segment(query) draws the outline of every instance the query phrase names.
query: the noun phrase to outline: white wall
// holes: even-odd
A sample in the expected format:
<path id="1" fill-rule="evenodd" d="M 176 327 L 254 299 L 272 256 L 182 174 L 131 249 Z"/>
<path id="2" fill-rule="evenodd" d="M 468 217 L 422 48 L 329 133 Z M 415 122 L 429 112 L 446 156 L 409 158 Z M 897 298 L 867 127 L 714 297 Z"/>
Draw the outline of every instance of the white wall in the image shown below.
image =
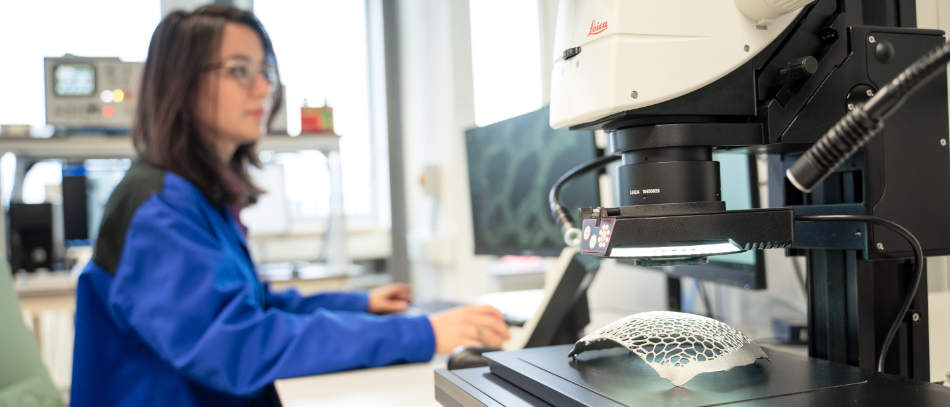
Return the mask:
<path id="1" fill-rule="evenodd" d="M 950 263 L 947 256 L 928 258 L 928 304 L 930 335 L 931 381 L 941 381 L 950 380 L 950 349 L 947 345 L 950 341 Z"/>
<path id="2" fill-rule="evenodd" d="M 182 10 L 191 10 L 204 5 L 215 3 L 215 0 L 160 0 L 161 5 L 162 15 L 163 17 L 172 11 L 181 9 Z M 253 0 L 232 0 L 232 4 L 240 8 L 247 10 L 253 10 Z"/>
<path id="3" fill-rule="evenodd" d="M 488 284 L 487 277 L 473 256 L 463 131 L 474 123 L 469 12 L 468 1 L 442 1 L 407 0 L 399 2 L 400 87 L 403 119 L 403 133 L 410 259 L 413 264 L 413 281 L 420 296 L 464 299 L 485 291 Z M 441 182 L 436 189 L 438 198 L 426 196 L 418 181 L 426 166 L 434 166 L 439 169 Z"/>

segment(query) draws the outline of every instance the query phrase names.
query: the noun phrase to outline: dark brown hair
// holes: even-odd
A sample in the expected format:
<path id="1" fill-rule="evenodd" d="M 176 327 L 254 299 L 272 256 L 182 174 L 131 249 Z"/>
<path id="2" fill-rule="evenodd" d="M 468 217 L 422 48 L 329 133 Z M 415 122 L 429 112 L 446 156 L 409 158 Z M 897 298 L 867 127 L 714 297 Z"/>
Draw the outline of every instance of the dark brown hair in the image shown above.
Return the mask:
<path id="1" fill-rule="evenodd" d="M 196 107 L 202 74 L 219 52 L 222 33 L 226 23 L 238 23 L 250 27 L 260 36 L 268 62 L 276 66 L 276 60 L 270 39 L 259 20 L 250 12 L 226 5 L 208 5 L 190 12 L 176 11 L 165 16 L 155 30 L 151 39 L 142 77 L 138 103 L 131 132 L 134 145 L 139 156 L 152 164 L 178 174 L 194 184 L 216 206 L 234 205 L 243 206 L 253 203 L 263 191 L 253 184 L 248 173 L 248 165 L 260 166 L 254 143 L 239 146 L 229 164 L 221 163 L 211 141 L 200 136 Z M 278 86 L 267 122 L 268 129 L 280 105 L 282 98 Z"/>

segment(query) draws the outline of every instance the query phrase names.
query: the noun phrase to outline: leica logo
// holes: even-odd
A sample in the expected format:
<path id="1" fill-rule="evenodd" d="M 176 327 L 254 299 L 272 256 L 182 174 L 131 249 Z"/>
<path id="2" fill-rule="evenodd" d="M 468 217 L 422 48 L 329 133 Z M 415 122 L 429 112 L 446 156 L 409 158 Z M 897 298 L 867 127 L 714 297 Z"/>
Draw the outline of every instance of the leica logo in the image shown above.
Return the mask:
<path id="1" fill-rule="evenodd" d="M 607 21 L 599 22 L 596 20 L 592 20 L 589 31 L 588 36 L 596 35 L 604 31 L 609 27 Z"/>

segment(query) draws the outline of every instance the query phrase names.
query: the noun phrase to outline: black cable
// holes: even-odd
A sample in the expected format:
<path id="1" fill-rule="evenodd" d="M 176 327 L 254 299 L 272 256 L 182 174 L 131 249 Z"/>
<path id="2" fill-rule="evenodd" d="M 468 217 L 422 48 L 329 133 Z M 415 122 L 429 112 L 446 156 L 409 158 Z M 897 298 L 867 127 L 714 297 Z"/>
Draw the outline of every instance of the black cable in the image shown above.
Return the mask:
<path id="1" fill-rule="evenodd" d="M 899 107 L 908 96 L 912 94 L 937 73 L 942 71 L 950 59 L 950 43 L 945 43 L 917 60 L 899 74 L 889 83 L 880 89 L 864 105 L 856 105 L 795 162 L 786 172 L 787 178 L 795 187 L 803 192 L 809 192 L 855 152 L 881 131 L 885 119 Z"/>
<path id="2" fill-rule="evenodd" d="M 559 194 L 564 185 L 570 180 L 588 171 L 602 167 L 621 158 L 621 155 L 607 155 L 573 168 L 561 176 L 554 184 L 549 192 L 549 204 L 554 218 L 561 227 L 562 231 L 565 235 L 572 229 L 577 229 L 569 214 L 559 200 Z"/>
<path id="3" fill-rule="evenodd" d="M 798 263 L 797 259 L 792 258 L 792 267 L 793 265 L 795 275 L 798 281 L 800 287 L 805 298 L 808 298 L 808 290 L 807 285 L 805 279 L 805 272 L 801 268 Z"/>
<path id="4" fill-rule="evenodd" d="M 883 343 L 877 366 L 877 371 L 883 373 L 885 360 L 891 344 L 900 326 L 901 322 L 907 314 L 919 288 L 923 275 L 925 257 L 918 239 L 908 230 L 895 222 L 875 216 L 863 215 L 805 215 L 801 216 L 795 216 L 795 220 L 804 221 L 862 221 L 886 227 L 897 233 L 907 240 L 914 252 L 916 267 L 916 273 L 913 284 L 907 294 L 903 304 L 888 332 Z"/>
<path id="5" fill-rule="evenodd" d="M 703 284 L 698 280 L 694 280 L 697 287 L 698 294 L 706 309 L 706 315 L 707 317 L 715 319 L 713 309 L 709 298 L 706 292 Z"/>

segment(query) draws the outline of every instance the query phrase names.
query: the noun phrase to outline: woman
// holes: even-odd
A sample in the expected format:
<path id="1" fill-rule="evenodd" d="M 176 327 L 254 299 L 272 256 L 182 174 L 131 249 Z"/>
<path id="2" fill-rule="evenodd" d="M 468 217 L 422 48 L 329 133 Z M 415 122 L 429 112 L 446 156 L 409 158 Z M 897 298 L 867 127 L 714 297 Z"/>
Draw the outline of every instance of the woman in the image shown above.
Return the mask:
<path id="1" fill-rule="evenodd" d="M 499 312 L 491 307 L 462 307 L 429 317 L 375 316 L 404 310 L 410 297 L 407 285 L 386 286 L 366 293 L 331 293 L 302 298 L 296 291 L 272 293 L 257 278 L 233 209 L 253 203 L 261 191 L 248 179 L 247 165 L 258 165 L 253 145 L 265 132 L 280 99 L 275 60 L 271 43 L 259 21 L 252 14 L 227 6 L 205 6 L 191 13 L 173 12 L 158 25 L 150 43 L 133 130 L 133 140 L 139 157 L 109 199 L 92 260 L 81 274 L 77 289 L 76 329 L 71 400 L 72 405 L 279 405 L 273 383 L 275 379 L 402 362 L 420 362 L 461 345 L 498 345 L 509 335 Z"/>

